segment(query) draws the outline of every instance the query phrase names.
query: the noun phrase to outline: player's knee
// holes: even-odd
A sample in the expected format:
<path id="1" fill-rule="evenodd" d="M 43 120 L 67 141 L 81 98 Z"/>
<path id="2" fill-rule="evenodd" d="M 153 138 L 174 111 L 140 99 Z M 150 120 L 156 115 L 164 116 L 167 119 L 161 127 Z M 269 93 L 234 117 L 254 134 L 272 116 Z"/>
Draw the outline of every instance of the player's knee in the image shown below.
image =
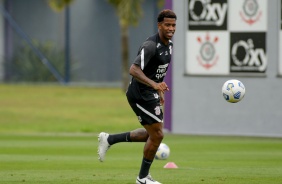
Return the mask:
<path id="1" fill-rule="evenodd" d="M 164 136 L 163 132 L 162 131 L 158 131 L 156 134 L 156 139 L 161 142 L 163 140 Z"/>

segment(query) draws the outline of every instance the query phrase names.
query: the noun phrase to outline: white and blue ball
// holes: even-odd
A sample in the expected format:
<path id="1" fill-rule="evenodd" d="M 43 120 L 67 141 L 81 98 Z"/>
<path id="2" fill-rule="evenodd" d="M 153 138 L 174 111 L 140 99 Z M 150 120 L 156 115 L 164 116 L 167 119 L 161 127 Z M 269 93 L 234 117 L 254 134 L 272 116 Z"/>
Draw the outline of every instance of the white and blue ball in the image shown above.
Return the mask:
<path id="1" fill-rule="evenodd" d="M 236 103 L 240 101 L 244 98 L 245 94 L 245 88 L 244 84 L 240 81 L 236 79 L 232 79 L 227 81 L 223 84 L 222 91 L 223 96 L 226 101 L 232 103 Z"/>
<path id="2" fill-rule="evenodd" d="M 156 153 L 155 158 L 156 159 L 160 160 L 164 160 L 168 158 L 170 154 L 170 149 L 165 143 L 161 143 Z"/>

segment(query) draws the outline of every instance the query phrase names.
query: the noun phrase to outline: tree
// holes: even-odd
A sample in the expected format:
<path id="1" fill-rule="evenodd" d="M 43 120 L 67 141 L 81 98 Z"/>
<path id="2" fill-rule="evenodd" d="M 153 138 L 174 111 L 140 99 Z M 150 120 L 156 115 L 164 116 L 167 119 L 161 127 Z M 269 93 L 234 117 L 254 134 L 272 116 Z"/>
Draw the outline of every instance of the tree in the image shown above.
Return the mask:
<path id="1" fill-rule="evenodd" d="M 62 11 L 65 7 L 72 3 L 74 0 L 48 0 L 48 4 L 51 8 L 52 9 L 57 12 L 58 12 Z"/>
<path id="2" fill-rule="evenodd" d="M 129 61 L 129 31 L 129 26 L 133 25 L 134 26 L 138 25 L 139 20 L 143 14 L 142 9 L 142 4 L 143 0 L 108 0 L 109 3 L 114 6 L 114 7 L 119 18 L 119 23 L 121 31 L 121 38 L 122 58 L 122 88 L 125 93 L 126 90 L 128 85 L 129 79 L 128 71 Z"/>

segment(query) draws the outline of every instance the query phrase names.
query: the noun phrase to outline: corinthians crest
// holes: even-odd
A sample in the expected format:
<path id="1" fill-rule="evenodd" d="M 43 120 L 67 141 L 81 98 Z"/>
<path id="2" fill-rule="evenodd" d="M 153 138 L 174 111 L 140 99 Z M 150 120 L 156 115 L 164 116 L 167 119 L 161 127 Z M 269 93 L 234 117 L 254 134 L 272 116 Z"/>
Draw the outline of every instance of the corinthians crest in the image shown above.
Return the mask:
<path id="1" fill-rule="evenodd" d="M 243 6 L 243 11 L 240 11 L 240 15 L 244 22 L 245 22 L 250 25 L 251 25 L 258 21 L 260 18 L 262 14 L 262 11 L 259 11 L 259 3 L 258 5 L 257 0 L 245 0 Z"/>
<path id="2" fill-rule="evenodd" d="M 162 114 L 161 113 L 161 111 L 160 106 L 156 106 L 154 110 L 155 110 L 155 114 L 158 115 Z"/>
<path id="3" fill-rule="evenodd" d="M 201 45 L 199 53 L 200 55 L 197 56 L 197 59 L 200 65 L 207 69 L 209 69 L 214 66 L 217 62 L 219 57 L 216 53 L 216 51 L 214 45 L 215 44 L 218 42 L 218 38 L 217 36 L 212 39 L 214 40 L 211 40 L 211 39 L 208 33 L 207 33 L 205 38 L 204 41 L 201 37 L 197 37 L 197 40 Z"/>

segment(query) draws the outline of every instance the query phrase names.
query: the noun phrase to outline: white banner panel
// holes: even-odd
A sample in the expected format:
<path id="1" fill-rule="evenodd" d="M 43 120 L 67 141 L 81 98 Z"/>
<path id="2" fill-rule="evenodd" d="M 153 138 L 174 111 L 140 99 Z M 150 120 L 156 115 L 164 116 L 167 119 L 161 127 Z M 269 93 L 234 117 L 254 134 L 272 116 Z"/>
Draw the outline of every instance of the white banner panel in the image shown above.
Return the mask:
<path id="1" fill-rule="evenodd" d="M 280 0 L 280 24 L 279 29 L 280 27 L 279 31 L 280 29 L 279 34 L 279 54 L 278 59 L 279 57 L 278 61 L 279 59 L 278 64 L 278 75 L 282 76 L 282 0 Z"/>
<path id="2" fill-rule="evenodd" d="M 229 74 L 229 33 L 225 31 L 201 31 L 193 32 L 188 31 L 186 37 L 187 48 L 187 52 L 186 73 L 192 75 L 225 75 Z"/>
<path id="3" fill-rule="evenodd" d="M 279 69 L 278 67 L 279 72 L 278 70 L 278 75 L 282 76 L 282 32 L 280 29 L 279 38 L 280 36 L 279 41 L 279 60 L 278 64 L 279 66 L 278 65 Z"/>
<path id="4" fill-rule="evenodd" d="M 253 31 L 251 32 L 257 31 L 259 32 L 268 30 L 267 29 L 267 7 L 268 1 L 266 0 L 231 0 L 228 2 L 229 6 L 229 11 L 228 9 L 229 17 L 229 30 L 232 31 Z"/>

